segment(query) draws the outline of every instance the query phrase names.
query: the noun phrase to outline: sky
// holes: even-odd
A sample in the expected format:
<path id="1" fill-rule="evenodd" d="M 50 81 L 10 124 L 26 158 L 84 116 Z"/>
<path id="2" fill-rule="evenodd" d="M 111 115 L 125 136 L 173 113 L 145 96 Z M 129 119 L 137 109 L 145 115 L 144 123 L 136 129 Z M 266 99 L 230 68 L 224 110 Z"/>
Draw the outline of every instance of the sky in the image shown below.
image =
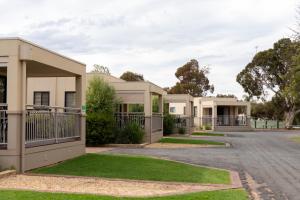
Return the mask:
<path id="1" fill-rule="evenodd" d="M 91 71 L 93 64 L 107 66 L 110 70 L 111 74 L 118 77 L 127 70 L 143 74 L 145 79 L 163 87 L 173 86 L 177 80 L 175 76 L 176 69 L 192 59 L 197 59 L 200 66 L 206 66 L 210 67 L 209 79 L 215 88 L 214 94 L 233 94 L 240 98 L 244 95 L 243 89 L 236 81 L 236 76 L 251 60 L 255 52 L 271 48 L 273 43 L 284 37 L 290 37 L 294 33 L 290 30 L 296 28 L 296 9 L 300 4 L 299 0 L 71 0 L 25 0 L 0 0 L 0 37 L 20 37 L 87 64 L 87 71 Z"/>

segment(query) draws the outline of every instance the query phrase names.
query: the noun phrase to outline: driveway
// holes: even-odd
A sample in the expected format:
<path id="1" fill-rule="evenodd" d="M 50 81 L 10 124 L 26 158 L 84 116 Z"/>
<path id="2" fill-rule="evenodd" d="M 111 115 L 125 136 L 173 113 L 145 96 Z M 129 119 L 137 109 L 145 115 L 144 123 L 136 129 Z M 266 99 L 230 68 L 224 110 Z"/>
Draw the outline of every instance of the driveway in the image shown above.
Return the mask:
<path id="1" fill-rule="evenodd" d="M 267 200 L 271 199 L 282 200 L 286 199 L 295 200 L 300 200 L 300 145 L 289 140 L 288 137 L 297 135 L 300 136 L 300 132 L 249 132 L 247 133 L 228 133 L 226 137 L 204 137 L 207 139 L 229 142 L 233 146 L 230 148 L 194 148 L 172 149 L 155 149 L 151 148 L 137 149 L 113 149 L 109 153 L 119 153 L 136 154 L 157 156 L 190 163 L 221 168 L 237 170 L 243 178 L 246 172 L 252 176 L 259 185 L 259 191 L 263 199 Z"/>

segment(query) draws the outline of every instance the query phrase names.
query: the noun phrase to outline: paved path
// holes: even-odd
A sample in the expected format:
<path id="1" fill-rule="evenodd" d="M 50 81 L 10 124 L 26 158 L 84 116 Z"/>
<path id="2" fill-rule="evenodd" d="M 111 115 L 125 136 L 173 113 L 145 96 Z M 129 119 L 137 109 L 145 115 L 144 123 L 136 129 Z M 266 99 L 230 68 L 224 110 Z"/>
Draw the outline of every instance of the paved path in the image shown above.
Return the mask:
<path id="1" fill-rule="evenodd" d="M 150 155 L 162 157 L 191 163 L 235 170 L 240 172 L 241 177 L 245 172 L 249 173 L 260 186 L 259 191 L 263 199 L 267 200 L 271 199 L 282 200 L 288 199 L 293 200 L 300 200 L 300 145 L 289 140 L 288 137 L 296 135 L 300 136 L 300 132 L 254 132 L 250 133 L 228 133 L 227 137 L 211 137 L 209 138 L 218 141 L 225 141 L 231 143 L 233 148 L 200 148 L 166 149 L 154 149 L 150 148 L 138 149 L 113 149 L 110 153 L 124 153 Z M 209 137 L 205 137 L 207 140 Z"/>

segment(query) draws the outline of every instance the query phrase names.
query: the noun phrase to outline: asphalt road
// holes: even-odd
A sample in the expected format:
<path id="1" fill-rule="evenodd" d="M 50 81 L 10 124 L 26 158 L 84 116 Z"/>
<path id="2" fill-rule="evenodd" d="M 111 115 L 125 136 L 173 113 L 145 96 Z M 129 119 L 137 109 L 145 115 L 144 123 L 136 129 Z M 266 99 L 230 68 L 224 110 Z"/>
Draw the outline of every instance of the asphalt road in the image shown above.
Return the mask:
<path id="1" fill-rule="evenodd" d="M 226 137 L 208 137 L 204 138 L 219 141 L 226 141 L 233 146 L 229 148 L 197 148 L 175 149 L 153 149 L 149 148 L 139 149 L 114 149 L 110 153 L 119 153 L 136 154 L 157 156 L 190 163 L 202 165 L 235 170 L 240 172 L 241 177 L 246 173 L 250 174 L 259 185 L 258 190 L 261 194 L 262 199 L 268 200 L 270 199 L 283 200 L 287 199 L 294 200 L 300 200 L 300 145 L 289 140 L 288 138 L 296 135 L 300 136 L 300 132 L 252 132 L 250 133 L 228 133 Z"/>

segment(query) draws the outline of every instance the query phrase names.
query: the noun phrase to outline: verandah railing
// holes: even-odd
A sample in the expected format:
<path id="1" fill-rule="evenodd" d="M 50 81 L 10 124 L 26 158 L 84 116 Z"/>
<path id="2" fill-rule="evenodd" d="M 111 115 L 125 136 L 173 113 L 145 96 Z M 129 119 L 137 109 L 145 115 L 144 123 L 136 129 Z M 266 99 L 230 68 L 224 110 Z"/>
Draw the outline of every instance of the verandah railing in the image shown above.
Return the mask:
<path id="1" fill-rule="evenodd" d="M 119 112 L 115 113 L 115 118 L 117 127 L 121 129 L 122 128 L 127 124 L 131 122 L 133 122 L 137 124 L 143 129 L 145 128 L 145 114 L 142 112 Z"/>
<path id="2" fill-rule="evenodd" d="M 200 120 L 200 122 L 201 120 L 203 125 L 207 125 L 224 126 L 248 126 L 250 123 L 250 118 L 246 116 L 240 115 L 242 116 L 224 115 L 219 115 L 215 118 L 214 118 L 210 115 L 204 115 Z"/>
<path id="3" fill-rule="evenodd" d="M 5 104 L 1 103 L 0 106 L 0 148 L 5 148 L 7 144 L 8 141 L 7 136 L 7 127 L 8 123 L 7 116 L 7 104 Z"/>
<path id="4" fill-rule="evenodd" d="M 31 147 L 66 142 L 76 140 L 80 138 L 80 116 L 81 114 L 80 109 L 74 108 L 55 107 L 43 106 L 27 106 L 26 115 L 26 124 L 25 147 Z"/>

